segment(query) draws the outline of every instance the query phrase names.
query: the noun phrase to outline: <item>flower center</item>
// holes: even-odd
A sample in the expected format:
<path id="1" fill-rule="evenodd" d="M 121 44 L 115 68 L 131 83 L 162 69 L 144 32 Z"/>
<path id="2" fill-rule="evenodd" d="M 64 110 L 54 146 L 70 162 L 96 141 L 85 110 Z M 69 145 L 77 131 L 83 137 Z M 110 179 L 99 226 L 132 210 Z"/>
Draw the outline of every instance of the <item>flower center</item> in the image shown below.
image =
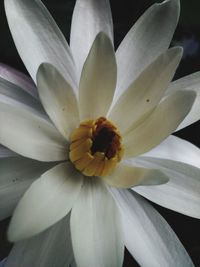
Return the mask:
<path id="1" fill-rule="evenodd" d="M 70 150 L 69 157 L 72 162 L 77 169 L 87 176 L 105 176 L 111 173 L 115 167 L 117 163 L 121 160 L 123 153 L 123 148 L 121 144 L 121 137 L 115 126 L 109 121 L 105 117 L 101 117 L 96 120 L 90 120 L 82 122 L 79 127 L 75 129 L 72 133 L 70 137 L 71 144 L 70 145 Z"/>

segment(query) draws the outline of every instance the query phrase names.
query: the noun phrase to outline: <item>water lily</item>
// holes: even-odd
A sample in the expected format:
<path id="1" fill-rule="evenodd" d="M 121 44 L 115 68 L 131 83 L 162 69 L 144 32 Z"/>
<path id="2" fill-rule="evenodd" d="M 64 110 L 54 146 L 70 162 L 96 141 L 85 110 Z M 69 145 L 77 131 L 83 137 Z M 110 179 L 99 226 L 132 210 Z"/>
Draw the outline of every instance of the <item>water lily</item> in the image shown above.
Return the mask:
<path id="1" fill-rule="evenodd" d="M 16 242 L 6 263 L 6 267 L 23 266 L 60 267 L 64 266 L 97 267 L 122 267 L 125 246 L 142 267 L 157 266 L 182 267 L 193 266 L 191 259 L 169 225 L 142 196 L 158 204 L 189 216 L 200 218 L 200 150 L 188 142 L 171 135 L 175 131 L 184 127 L 198 120 L 200 108 L 198 87 L 200 83 L 199 72 L 169 84 L 181 59 L 182 51 L 180 47 L 168 48 L 178 20 L 180 7 L 178 0 L 168 0 L 150 7 L 131 29 L 115 53 L 113 43 L 113 31 L 110 7 L 108 0 L 77 0 L 73 14 L 70 41 L 69 46 L 49 13 L 39 0 L 5 0 L 5 7 L 9 25 L 18 51 L 37 88 L 29 78 L 1 64 L 0 111 L 0 159 L 1 170 L 0 195 L 0 215 L 1 219 L 13 214 L 8 232 L 9 241 Z"/>

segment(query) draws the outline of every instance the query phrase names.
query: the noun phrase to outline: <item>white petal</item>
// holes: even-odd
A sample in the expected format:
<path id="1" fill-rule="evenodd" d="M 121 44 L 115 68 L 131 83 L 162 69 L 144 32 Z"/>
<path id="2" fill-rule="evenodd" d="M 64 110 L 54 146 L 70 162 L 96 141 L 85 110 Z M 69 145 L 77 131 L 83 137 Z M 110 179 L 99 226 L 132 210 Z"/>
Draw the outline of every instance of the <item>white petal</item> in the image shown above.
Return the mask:
<path id="1" fill-rule="evenodd" d="M 106 177 L 101 177 L 111 186 L 125 188 L 129 188 L 133 186 L 142 185 L 155 185 L 165 183 L 168 181 L 168 177 L 163 173 L 157 169 L 139 167 L 139 166 L 131 164 L 126 163 L 128 162 L 123 162 L 119 164 L 118 164 L 112 174 Z"/>
<path id="2" fill-rule="evenodd" d="M 195 166 L 199 168 L 200 166 L 200 149 L 194 145 L 187 141 L 182 139 L 175 136 L 169 136 L 168 138 L 159 145 L 145 154 L 143 156 L 160 158 L 174 160 L 174 161 L 178 161 Z"/>
<path id="3" fill-rule="evenodd" d="M 174 131 L 190 110 L 195 99 L 196 94 L 194 92 L 182 91 L 178 91 L 164 99 L 151 114 L 151 115 L 144 120 L 140 125 L 128 133 L 124 138 L 125 156 L 128 157 L 133 157 L 148 151 L 160 143 L 166 138 Z"/>
<path id="4" fill-rule="evenodd" d="M 36 178 L 37 178 L 43 173 L 55 165 L 55 164 L 36 161 L 13 155 L 12 157 L 6 157 L 0 159 L 0 213 L 0 220 L 1 220 L 11 215 L 19 200 L 22 196 L 26 190 Z"/>
<path id="5" fill-rule="evenodd" d="M 24 104 L 37 110 L 41 113 L 44 113 L 43 109 L 40 103 L 37 99 L 33 97 L 23 89 L 17 85 L 10 82 L 0 77 L 0 102 L 4 100 L 1 99 L 5 98 L 2 96 L 6 96 Z"/>
<path id="6" fill-rule="evenodd" d="M 80 77 L 81 71 L 84 63 L 94 40 L 96 36 L 99 32 L 104 32 L 109 36 L 112 41 L 113 39 L 113 30 L 112 17 L 110 7 L 109 0 L 77 0 L 75 6 L 72 19 L 71 32 L 70 41 L 70 45 L 76 65 L 78 72 L 78 78 Z"/>
<path id="7" fill-rule="evenodd" d="M 127 190 L 120 190 L 112 189 L 113 194 L 120 208 L 125 236 L 125 244 L 127 248 L 132 255 L 142 267 L 151 267 L 149 266 L 158 267 L 162 266 L 165 267 L 194 267 L 194 266 L 186 251 L 171 228 L 160 214 L 146 201 L 136 194 Z"/>
<path id="8" fill-rule="evenodd" d="M 36 267 L 69 267 L 73 259 L 73 254 L 70 236 L 69 219 L 69 215 L 46 231 L 30 239 L 16 243 L 11 251 L 11 252 L 7 259 L 5 267 L 29 267 L 27 266 Z"/>
<path id="9" fill-rule="evenodd" d="M 22 104 L 13 101 L 13 105 L 5 103 L 0 103 L 0 122 L 1 126 L 0 131 L 0 143 L 1 143 L 12 150 L 24 156 L 42 161 L 52 161 L 63 160 L 67 158 L 67 143 L 51 123 L 41 117 L 37 114 L 33 110 Z"/>
<path id="10" fill-rule="evenodd" d="M 85 119 L 96 118 L 99 116 L 106 116 L 108 110 L 112 101 L 116 83 L 116 79 L 117 73 L 115 57 L 114 49 L 110 40 L 105 34 L 101 32 L 97 36 L 92 46 L 88 56 L 83 67 L 82 74 L 81 72 L 79 101 L 80 105 L 80 113 L 81 119 Z"/>
<path id="11" fill-rule="evenodd" d="M 122 267 L 124 245 L 123 241 L 120 217 L 118 213 L 118 210 L 112 197 L 103 184 L 93 178 L 85 181 L 80 194 L 72 210 L 70 223 L 73 249 L 76 262 L 78 266 L 85 267 L 91 266 L 100 267 Z"/>
<path id="12" fill-rule="evenodd" d="M 72 57 L 67 42 L 51 16 L 40 0 L 5 0 L 5 9 L 9 25 L 15 44 L 22 59 L 33 80 L 36 81 L 36 73 L 39 66 L 42 62 L 47 62 L 53 64 L 66 78 L 72 86 L 77 83 L 76 81 Z"/>
<path id="13" fill-rule="evenodd" d="M 196 92 L 197 96 L 195 101 L 191 110 L 179 126 L 177 130 L 179 130 L 199 120 L 200 118 L 200 72 L 197 72 L 192 74 L 175 81 L 176 82 L 172 82 L 166 92 L 166 95 L 170 94 L 175 91 L 180 90 L 186 90 L 190 91 L 192 90 Z"/>
<path id="14" fill-rule="evenodd" d="M 180 8 L 179 0 L 168 0 L 161 3 L 157 3 L 150 7 L 131 29 L 122 42 L 117 51 L 116 55 L 117 59 L 118 73 L 118 79 L 116 93 L 116 97 L 120 95 L 141 72 L 158 57 L 158 55 L 164 52 L 168 47 L 171 41 L 174 31 L 176 27 L 179 16 Z"/>
<path id="15" fill-rule="evenodd" d="M 36 234 L 41 232 L 60 220 L 70 211 L 80 191 L 82 183 L 82 178 L 80 174 L 74 169 L 70 163 L 65 162 L 58 165 L 44 174 L 32 184 L 30 188 L 26 192 L 15 210 L 9 227 L 8 233 L 8 237 L 10 241 L 16 241 L 30 237 Z"/>
<path id="16" fill-rule="evenodd" d="M 111 111 L 109 115 L 109 119 L 115 123 L 119 128 L 121 133 L 122 133 L 129 129 L 130 125 L 132 127 L 147 116 L 148 113 L 151 112 L 160 101 L 163 96 L 166 89 L 169 83 L 172 79 L 174 75 L 176 69 L 180 61 L 182 54 L 182 48 L 178 47 L 167 50 L 165 53 L 160 55 L 157 59 L 144 70 L 141 74 L 129 87 L 125 92 L 119 99 Z"/>
<path id="17" fill-rule="evenodd" d="M 169 182 L 164 185 L 153 186 L 150 188 L 144 187 L 142 186 L 135 189 L 134 190 L 154 202 L 160 205 L 192 217 L 199 218 L 200 220 L 200 164 L 199 168 L 183 163 L 165 159 L 159 159 L 147 157 L 142 157 L 136 160 L 145 167 L 159 168 L 163 172 L 169 177 Z"/>
<path id="18" fill-rule="evenodd" d="M 54 66 L 47 63 L 44 63 L 40 65 L 37 75 L 37 84 L 39 92 L 40 98 L 47 113 L 57 128 L 61 133 L 64 137 L 68 139 L 70 134 L 72 130 L 78 126 L 79 122 L 79 114 L 77 100 L 72 88 L 69 84 L 57 70 Z"/>
<path id="19" fill-rule="evenodd" d="M 23 73 L 18 71 L 13 68 L 2 63 L 0 63 L 0 77 L 18 86 L 24 90 L 26 92 L 35 98 L 38 99 L 37 89 L 32 79 Z"/>

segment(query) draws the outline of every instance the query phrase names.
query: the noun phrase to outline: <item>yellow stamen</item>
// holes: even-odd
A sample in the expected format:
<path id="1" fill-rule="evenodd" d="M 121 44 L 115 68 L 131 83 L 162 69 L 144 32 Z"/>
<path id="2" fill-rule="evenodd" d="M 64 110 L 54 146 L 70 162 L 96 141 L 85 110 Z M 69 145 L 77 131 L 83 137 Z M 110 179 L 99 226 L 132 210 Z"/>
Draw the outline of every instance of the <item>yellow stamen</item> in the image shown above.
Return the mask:
<path id="1" fill-rule="evenodd" d="M 87 176 L 98 176 L 94 174 L 96 174 L 96 172 L 98 172 L 101 167 L 101 161 L 103 164 L 104 154 L 105 153 L 96 152 L 93 159 L 89 164 L 83 171 L 83 174 Z"/>
<path id="2" fill-rule="evenodd" d="M 109 121 L 105 117 L 101 117 L 96 120 L 91 120 L 85 121 L 80 124 L 79 128 L 75 129 L 70 138 L 71 143 L 69 157 L 72 162 L 76 168 L 80 171 L 86 176 L 105 176 L 110 174 L 121 159 L 123 154 L 123 148 L 121 144 L 121 137 L 115 126 Z"/>
<path id="3" fill-rule="evenodd" d="M 85 138 L 92 137 L 92 128 L 87 127 L 83 126 L 78 127 L 80 128 L 75 129 L 71 136 L 71 142 L 73 142 L 80 139 Z"/>
<path id="4" fill-rule="evenodd" d="M 94 158 L 91 154 L 87 152 L 88 153 L 86 153 L 78 160 L 74 163 L 77 169 L 81 171 L 83 171 Z"/>
<path id="5" fill-rule="evenodd" d="M 92 145 L 92 141 L 91 139 L 87 139 L 77 147 L 74 149 L 72 151 L 70 146 L 70 151 L 69 155 L 72 162 L 77 160 L 81 158 L 86 152 L 90 151 L 90 149 Z"/>

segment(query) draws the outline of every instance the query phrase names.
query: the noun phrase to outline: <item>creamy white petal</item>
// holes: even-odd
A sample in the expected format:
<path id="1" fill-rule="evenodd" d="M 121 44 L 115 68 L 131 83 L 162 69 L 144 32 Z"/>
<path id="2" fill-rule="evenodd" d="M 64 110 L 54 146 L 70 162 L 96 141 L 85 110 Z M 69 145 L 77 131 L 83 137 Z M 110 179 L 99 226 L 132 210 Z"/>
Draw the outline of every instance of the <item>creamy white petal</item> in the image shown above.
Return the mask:
<path id="1" fill-rule="evenodd" d="M 106 116 L 108 110 L 112 101 L 116 83 L 117 70 L 116 67 L 115 54 L 112 43 L 108 37 L 102 31 L 96 37 L 86 60 L 81 74 L 79 94 L 79 102 L 80 114 L 81 120 L 88 119 L 93 119 L 102 116 Z"/>
<path id="2" fill-rule="evenodd" d="M 33 160 L 13 155 L 13 156 L 2 158 L 0 160 L 0 216 L 0 220 L 5 218 L 11 216 L 12 213 L 18 202 L 26 190 L 32 183 L 38 177 L 43 173 L 54 166 L 56 163 L 46 163 Z"/>
<path id="3" fill-rule="evenodd" d="M 40 267 L 69 267 L 73 259 L 73 254 L 71 242 L 70 238 L 69 215 L 46 231 L 32 238 L 27 240 L 21 241 L 15 244 L 10 254 L 7 259 L 5 267 Z"/>
<path id="4" fill-rule="evenodd" d="M 10 82 L 0 77 L 0 103 L 2 100 L 2 96 L 6 96 L 20 102 L 37 110 L 42 113 L 44 113 L 43 109 L 40 103 L 37 99 L 33 97 L 23 89 L 17 85 Z"/>
<path id="5" fill-rule="evenodd" d="M 63 160 L 67 158 L 67 152 L 68 146 L 67 142 L 59 133 L 52 124 L 34 112 L 34 110 L 23 104 L 13 100 L 11 105 L 9 100 L 7 104 L 5 99 L 5 103 L 1 102 L 0 107 L 0 122 L 1 126 L 0 131 L 0 143 L 4 145 L 14 151 L 24 156 L 42 161 L 54 161 Z"/>
<path id="6" fill-rule="evenodd" d="M 5 9 L 9 26 L 17 49 L 26 67 L 34 81 L 36 81 L 36 73 L 39 66 L 42 62 L 47 62 L 53 64 L 66 78 L 71 85 L 76 85 L 76 80 L 73 61 L 69 47 L 63 35 L 57 26 L 55 22 L 45 7 L 40 0 L 5 0 Z"/>
<path id="7" fill-rule="evenodd" d="M 179 0 L 168 0 L 161 3 L 157 3 L 150 7 L 131 29 L 124 39 L 119 47 L 116 52 L 118 71 L 118 79 L 116 93 L 116 99 L 138 76 L 143 70 L 157 58 L 159 54 L 163 53 L 168 47 L 170 43 L 179 18 L 180 6 Z"/>
<path id="8" fill-rule="evenodd" d="M 12 218 L 10 224 L 8 232 L 8 237 L 10 241 L 16 241 L 28 238 L 36 234 L 41 232 L 57 222 L 69 213 L 80 191 L 82 183 L 82 178 L 81 174 L 76 171 L 70 163 L 65 162 L 60 164 L 48 171 L 35 181 L 31 186 L 26 192 L 15 210 Z"/>
<path id="9" fill-rule="evenodd" d="M 141 157 L 136 159 L 133 163 L 138 162 L 145 167 L 157 168 L 166 174 L 169 178 L 169 182 L 164 185 L 152 186 L 151 188 L 143 187 L 134 188 L 132 189 L 154 202 L 160 205 L 192 217 L 199 218 L 200 220 L 200 164 L 198 168 L 190 165 L 175 161 L 166 159 L 162 159 L 146 157 Z"/>
<path id="10" fill-rule="evenodd" d="M 194 145 L 187 141 L 177 137 L 171 135 L 159 145 L 153 149 L 143 155 L 143 156 L 159 158 L 168 159 L 181 162 L 195 166 L 199 168 L 200 166 L 200 149 Z"/>
<path id="11" fill-rule="evenodd" d="M 120 208 L 125 236 L 125 244 L 127 248 L 132 255 L 142 267 L 161 267 L 159 266 L 168 267 L 194 267 L 194 266 L 189 256 L 181 243 L 171 228 L 160 214 L 146 201 L 135 193 L 127 190 L 120 190 L 112 189 L 113 195 Z"/>
<path id="12" fill-rule="evenodd" d="M 147 115 L 151 112 L 160 101 L 163 96 L 166 89 L 169 83 L 172 79 L 182 56 L 182 48 L 176 47 L 166 51 L 157 58 L 153 63 L 149 65 L 129 87 L 122 95 L 114 106 L 109 115 L 109 119 L 115 123 L 119 128 L 121 133 L 125 132 L 127 130 L 134 125 L 138 124 L 138 121 L 144 120 Z"/>
<path id="13" fill-rule="evenodd" d="M 191 91 L 191 90 L 196 92 L 197 96 L 195 101 L 191 110 L 179 126 L 177 130 L 179 130 L 199 120 L 200 118 L 200 72 L 197 72 L 190 75 L 184 77 L 171 83 L 166 92 L 166 95 L 170 94 L 175 91 L 180 90 L 186 90 Z"/>
<path id="14" fill-rule="evenodd" d="M 7 64 L 0 63 L 0 77 L 18 86 L 24 90 L 26 92 L 35 98 L 38 99 L 38 96 L 37 89 L 32 79 L 23 73 L 11 67 L 6 65 Z"/>
<path id="15" fill-rule="evenodd" d="M 124 243 L 121 226 L 121 222 L 117 207 L 112 197 L 105 187 L 100 181 L 94 178 L 86 180 L 82 188 L 80 195 L 75 203 L 71 213 L 71 219 L 70 224 L 73 249 L 76 262 L 78 266 L 85 267 L 91 266 L 100 267 L 121 267 L 123 262 L 124 247 Z"/>
<path id="16" fill-rule="evenodd" d="M 113 172 L 108 176 L 107 176 L 101 178 L 107 182 L 110 186 L 122 188 L 129 188 L 133 186 L 142 185 L 154 185 L 166 183 L 169 180 L 167 176 L 159 170 L 155 168 L 146 168 L 140 167 L 136 164 L 134 165 L 127 162 L 121 162 L 121 163 L 117 165 Z"/>
<path id="17" fill-rule="evenodd" d="M 140 125 L 128 133 L 124 138 L 125 156 L 128 157 L 133 157 L 148 151 L 160 143 L 166 138 L 174 131 L 190 110 L 195 99 L 196 94 L 194 92 L 182 91 L 177 91 L 169 96 L 163 100 L 151 114 L 151 115 L 144 120 Z"/>
<path id="18" fill-rule="evenodd" d="M 71 132 L 73 130 L 78 126 L 79 122 L 79 116 L 78 105 L 76 97 L 72 88 L 69 84 L 52 64 L 44 63 L 39 66 L 37 77 L 37 84 L 40 98 L 47 113 L 57 128 L 61 133 L 64 137 L 68 139 Z"/>
<path id="19" fill-rule="evenodd" d="M 70 41 L 70 45 L 76 65 L 78 73 L 78 78 L 80 77 L 81 71 L 84 63 L 94 40 L 96 36 L 99 32 L 103 32 L 107 34 L 113 42 L 113 29 L 112 16 L 110 8 L 109 0 L 77 0 L 75 6 L 73 13 L 71 29 Z"/>

